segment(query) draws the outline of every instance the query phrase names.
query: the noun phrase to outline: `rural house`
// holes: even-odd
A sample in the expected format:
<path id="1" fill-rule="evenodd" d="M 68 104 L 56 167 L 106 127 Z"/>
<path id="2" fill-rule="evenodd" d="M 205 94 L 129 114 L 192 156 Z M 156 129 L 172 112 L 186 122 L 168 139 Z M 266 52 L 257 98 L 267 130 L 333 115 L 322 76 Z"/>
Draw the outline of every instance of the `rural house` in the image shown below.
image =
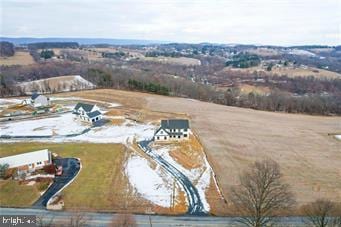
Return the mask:
<path id="1" fill-rule="evenodd" d="M 42 107 L 49 106 L 51 103 L 49 98 L 43 95 L 37 94 L 38 93 L 33 93 L 30 100 L 30 104 L 35 107 Z"/>
<path id="2" fill-rule="evenodd" d="M 72 112 L 76 115 L 82 120 L 87 122 L 91 122 L 93 123 L 98 121 L 102 119 L 102 114 L 97 106 L 95 105 L 83 103 L 77 103 L 77 104 Z"/>
<path id="3" fill-rule="evenodd" d="M 48 149 L 44 149 L 44 150 L 35 151 L 11 156 L 0 158 L 0 163 L 1 165 L 8 164 L 10 169 L 17 168 L 22 171 L 27 171 L 32 172 L 38 169 L 42 169 L 44 166 L 52 164 L 52 160 L 51 153 Z"/>
<path id="4" fill-rule="evenodd" d="M 161 125 L 159 129 L 157 129 L 154 135 L 154 141 L 159 142 L 173 141 L 177 141 L 187 139 L 189 138 L 190 129 L 189 126 L 189 121 L 185 119 L 171 119 L 169 120 L 163 120 L 161 121 Z"/>

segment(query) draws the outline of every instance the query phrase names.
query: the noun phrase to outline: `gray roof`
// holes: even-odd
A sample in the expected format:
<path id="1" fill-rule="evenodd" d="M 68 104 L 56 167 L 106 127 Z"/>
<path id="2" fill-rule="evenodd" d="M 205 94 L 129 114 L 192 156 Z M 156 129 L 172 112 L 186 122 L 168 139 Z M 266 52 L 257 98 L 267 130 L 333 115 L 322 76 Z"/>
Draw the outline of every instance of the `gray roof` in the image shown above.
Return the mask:
<path id="1" fill-rule="evenodd" d="M 89 118 L 93 118 L 97 116 L 101 115 L 101 112 L 97 110 L 89 113 L 87 113 L 87 115 Z"/>
<path id="2" fill-rule="evenodd" d="M 85 110 L 83 111 L 89 112 L 93 109 L 94 105 L 85 103 L 77 103 L 77 104 L 74 109 L 77 110 L 81 107 Z"/>
<path id="3" fill-rule="evenodd" d="M 34 92 L 31 97 L 32 100 L 34 100 L 41 95 L 39 94 L 35 92 Z"/>
<path id="4" fill-rule="evenodd" d="M 189 121 L 185 119 L 170 119 L 168 120 L 162 120 L 161 123 L 161 128 L 170 129 L 188 129 L 189 127 Z"/>

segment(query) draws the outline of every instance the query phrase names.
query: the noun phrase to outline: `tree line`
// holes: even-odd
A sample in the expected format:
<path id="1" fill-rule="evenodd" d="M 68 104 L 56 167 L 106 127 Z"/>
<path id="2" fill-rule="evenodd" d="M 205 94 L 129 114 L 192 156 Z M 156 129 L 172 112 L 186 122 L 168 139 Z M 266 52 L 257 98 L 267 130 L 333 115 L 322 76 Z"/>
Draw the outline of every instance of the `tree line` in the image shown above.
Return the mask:
<path id="1" fill-rule="evenodd" d="M 21 94 L 18 87 L 14 85 L 18 82 L 29 81 L 64 75 L 80 75 L 94 84 L 99 88 L 110 88 L 130 90 L 136 90 L 166 95 L 191 98 L 226 105 L 250 108 L 260 110 L 277 111 L 293 113 L 322 114 L 320 115 L 341 114 L 341 80 L 319 80 L 312 78 L 290 78 L 286 76 L 270 77 L 249 74 L 243 75 L 230 73 L 227 81 L 233 85 L 224 89 L 217 89 L 213 86 L 204 84 L 199 82 L 194 82 L 188 78 L 197 80 L 205 75 L 210 74 L 219 69 L 219 63 L 213 65 L 209 67 L 201 66 L 190 67 L 151 63 L 131 63 L 131 67 L 124 67 L 124 65 L 111 65 L 106 62 L 89 64 L 84 62 L 76 63 L 68 61 L 61 62 L 43 62 L 28 66 L 4 66 L 0 67 L 1 72 L 0 81 L 0 96 L 4 96 L 17 95 Z M 271 92 L 268 94 L 260 94 L 252 92 L 246 94 L 241 92 L 237 83 L 240 78 L 244 78 L 245 82 L 257 86 L 260 82 L 261 85 L 270 87 Z M 217 83 L 220 84 L 224 74 L 216 74 Z M 257 81 L 261 78 L 262 82 Z M 329 93 L 325 93 L 326 89 Z"/>
<path id="2" fill-rule="evenodd" d="M 0 44 L 0 56 L 7 57 L 13 56 L 15 53 L 15 49 L 13 44 L 9 42 L 3 41 L 1 41 Z"/>

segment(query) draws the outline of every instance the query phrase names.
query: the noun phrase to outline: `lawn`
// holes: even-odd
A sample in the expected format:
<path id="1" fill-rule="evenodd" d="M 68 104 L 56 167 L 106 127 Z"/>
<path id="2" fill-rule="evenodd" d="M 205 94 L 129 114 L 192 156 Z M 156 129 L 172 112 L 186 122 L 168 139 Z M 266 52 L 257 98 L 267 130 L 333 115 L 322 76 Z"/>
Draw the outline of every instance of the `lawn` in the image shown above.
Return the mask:
<path id="1" fill-rule="evenodd" d="M 79 209 L 83 208 L 101 210 L 109 210 L 116 196 L 121 196 L 119 192 L 125 188 L 127 184 L 122 184 L 124 176 L 121 170 L 125 155 L 124 149 L 123 145 L 117 144 L 94 144 L 66 143 L 62 144 L 24 143 L 14 143 L 12 144 L 2 144 L 0 147 L 0 156 L 14 155 L 15 154 L 47 148 L 63 157 L 76 157 L 80 158 L 83 167 L 76 179 L 70 186 L 66 188 L 63 194 L 64 201 L 66 205 L 66 209 Z M 0 191 L 1 205 L 12 206 L 30 206 L 40 196 L 35 186 L 24 186 L 12 181 L 4 181 L 0 183 Z"/>
<path id="2" fill-rule="evenodd" d="M 34 203 L 36 199 L 40 196 L 38 189 L 37 184 L 33 185 L 34 186 L 20 185 L 17 181 L 11 180 L 7 180 L 3 181 L 0 181 L 0 206 L 5 206 L 24 207 L 28 206 Z"/>

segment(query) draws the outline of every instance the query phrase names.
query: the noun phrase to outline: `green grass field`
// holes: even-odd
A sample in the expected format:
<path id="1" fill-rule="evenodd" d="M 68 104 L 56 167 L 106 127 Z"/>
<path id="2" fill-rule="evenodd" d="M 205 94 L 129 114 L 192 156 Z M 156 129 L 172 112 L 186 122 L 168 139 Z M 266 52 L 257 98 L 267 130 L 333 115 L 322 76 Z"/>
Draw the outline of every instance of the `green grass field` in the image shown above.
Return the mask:
<path id="1" fill-rule="evenodd" d="M 64 201 L 67 209 L 88 209 L 105 210 L 109 209 L 115 200 L 117 195 L 114 191 L 121 191 L 126 185 L 122 184 L 123 174 L 121 168 L 125 157 L 124 146 L 119 144 L 91 144 L 65 143 L 61 144 L 41 143 L 15 143 L 11 144 L 2 144 L 0 147 L 0 157 L 48 148 L 51 151 L 63 157 L 80 157 L 83 168 L 73 183 L 67 187 L 63 193 Z M 36 186 L 31 186 L 19 185 L 17 182 L 10 180 L 0 181 L 0 206 L 30 206 L 35 200 L 39 198 L 39 193 Z"/>

